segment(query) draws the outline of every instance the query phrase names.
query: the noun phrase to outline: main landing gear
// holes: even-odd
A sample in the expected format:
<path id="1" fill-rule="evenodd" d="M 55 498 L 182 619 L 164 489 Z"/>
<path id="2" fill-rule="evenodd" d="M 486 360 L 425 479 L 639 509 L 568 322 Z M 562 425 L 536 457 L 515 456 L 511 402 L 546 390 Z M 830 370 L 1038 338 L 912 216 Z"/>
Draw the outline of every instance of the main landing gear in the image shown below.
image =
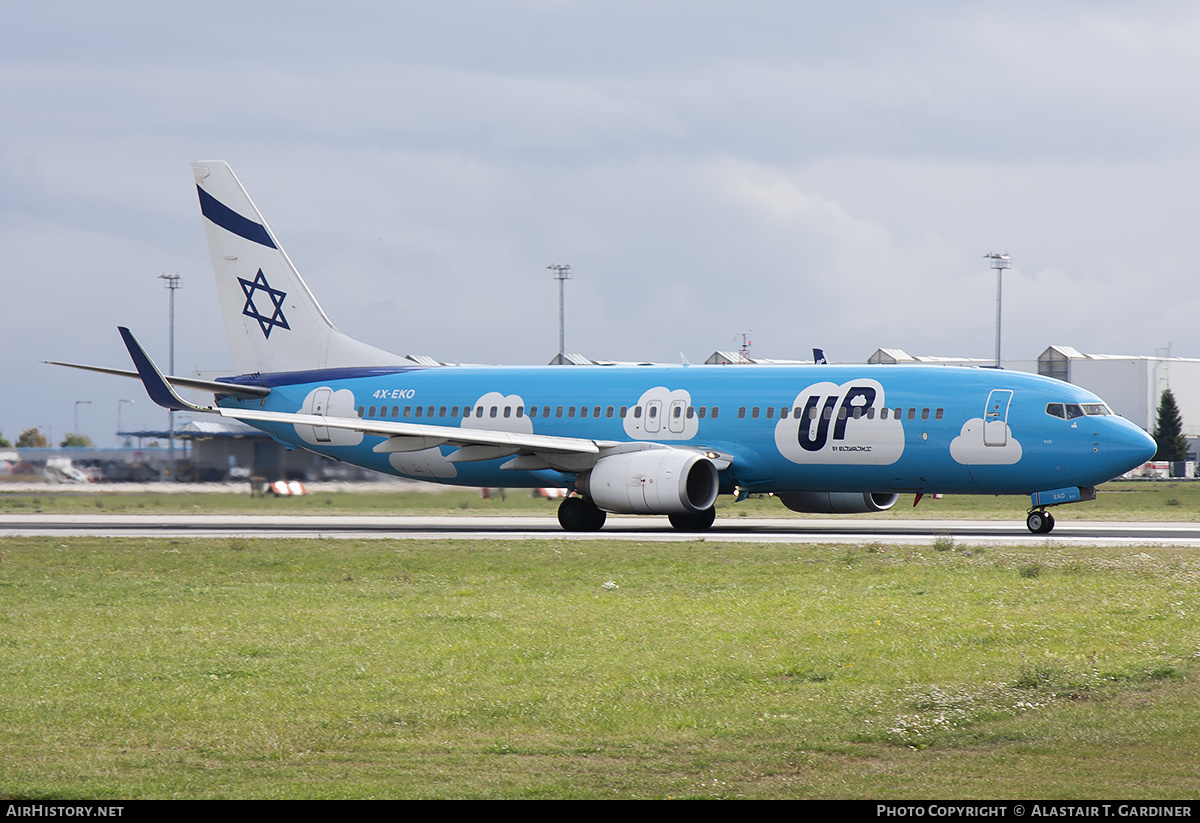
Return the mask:
<path id="1" fill-rule="evenodd" d="M 590 498 L 578 497 L 568 497 L 563 499 L 557 513 L 560 524 L 565 531 L 574 532 L 599 531 L 604 525 L 606 518 L 606 513 L 595 505 Z"/>
<path id="2" fill-rule="evenodd" d="M 1055 523 L 1053 515 L 1043 510 L 1039 511 L 1035 510 L 1030 512 L 1027 517 L 1027 526 L 1030 532 L 1036 534 L 1047 534 L 1051 532 L 1054 527 Z"/>
<path id="3" fill-rule="evenodd" d="M 570 532 L 579 532 L 600 531 L 606 520 L 606 513 L 595 505 L 590 498 L 575 496 L 564 498 L 557 512 L 559 522 L 564 530 Z M 673 514 L 668 515 L 671 524 L 677 531 L 694 532 L 705 531 L 713 525 L 715 518 L 715 507 L 698 512 Z"/>
<path id="4" fill-rule="evenodd" d="M 671 514 L 667 517 L 673 528 L 679 531 L 690 532 L 696 532 L 705 531 L 711 527 L 715 520 L 715 505 L 702 511 L 676 514 Z"/>

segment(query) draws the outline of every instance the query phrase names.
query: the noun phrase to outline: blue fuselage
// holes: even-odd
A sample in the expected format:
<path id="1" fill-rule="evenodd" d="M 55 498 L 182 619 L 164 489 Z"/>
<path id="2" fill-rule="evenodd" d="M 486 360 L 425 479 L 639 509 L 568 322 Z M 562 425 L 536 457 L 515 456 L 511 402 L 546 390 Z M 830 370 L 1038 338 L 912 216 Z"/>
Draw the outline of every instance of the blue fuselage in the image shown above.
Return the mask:
<path id="1" fill-rule="evenodd" d="M 1070 384 L 1029 374 L 999 370 L 927 366 L 728 366 L 439 367 L 385 368 L 246 376 L 228 381 L 270 387 L 266 401 L 219 398 L 223 407 L 376 419 L 394 422 L 518 432 L 618 443 L 656 443 L 711 452 L 726 458 L 720 474 L 722 492 L 739 489 L 755 492 L 819 491 L 1019 494 L 1071 486 L 1094 486 L 1132 469 L 1153 455 L 1154 441 L 1136 425 L 1110 413 L 1097 396 Z M 459 485 L 525 487 L 575 484 L 573 472 L 512 462 L 508 457 L 456 461 L 452 444 L 401 452 L 374 451 L 387 438 L 293 424 L 255 423 L 281 441 L 385 473 Z"/>

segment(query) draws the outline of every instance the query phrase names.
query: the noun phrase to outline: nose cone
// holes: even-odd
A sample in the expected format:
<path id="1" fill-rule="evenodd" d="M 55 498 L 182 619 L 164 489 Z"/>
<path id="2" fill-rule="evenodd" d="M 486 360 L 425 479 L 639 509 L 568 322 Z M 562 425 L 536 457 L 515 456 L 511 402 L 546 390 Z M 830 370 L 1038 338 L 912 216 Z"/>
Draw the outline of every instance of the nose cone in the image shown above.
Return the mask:
<path id="1" fill-rule="evenodd" d="M 1123 474 L 1139 466 L 1152 459 L 1157 451 L 1156 441 L 1144 430 L 1124 419 L 1116 419 L 1117 425 L 1112 434 L 1108 447 L 1108 454 L 1114 465 L 1117 474 Z"/>

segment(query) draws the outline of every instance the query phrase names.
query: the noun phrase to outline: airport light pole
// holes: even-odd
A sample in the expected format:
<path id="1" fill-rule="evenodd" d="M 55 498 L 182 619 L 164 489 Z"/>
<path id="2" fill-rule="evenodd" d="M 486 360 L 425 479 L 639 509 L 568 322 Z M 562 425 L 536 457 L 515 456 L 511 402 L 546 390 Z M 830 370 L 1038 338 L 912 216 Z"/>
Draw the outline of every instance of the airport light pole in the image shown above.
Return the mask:
<path id="1" fill-rule="evenodd" d="M 996 319 L 995 342 L 995 368 L 999 369 L 1001 365 L 1001 326 L 1002 292 L 1001 276 L 1003 271 L 1011 267 L 1011 260 L 1009 254 L 1005 253 L 989 253 L 983 257 L 991 260 L 990 267 L 996 271 Z"/>
<path id="2" fill-rule="evenodd" d="M 79 436 L 78 413 L 78 409 L 81 404 L 91 404 L 93 401 L 85 400 L 77 400 L 74 404 L 73 433 L 77 438 Z"/>
<path id="3" fill-rule="evenodd" d="M 564 282 L 570 278 L 571 266 L 567 264 L 551 264 L 546 268 L 555 272 L 555 278 L 559 283 L 559 364 L 565 364 L 565 323 L 564 300 Z"/>
<path id="4" fill-rule="evenodd" d="M 117 416 L 117 437 L 120 438 L 120 434 L 122 429 L 121 421 L 122 403 L 129 403 L 134 405 L 135 401 L 131 399 L 118 399 Z"/>
<path id="5" fill-rule="evenodd" d="M 181 276 L 177 273 L 173 275 L 168 275 L 164 273 L 158 277 L 165 281 L 164 285 L 169 291 L 169 355 L 168 374 L 175 375 L 175 293 L 180 287 Z M 169 409 L 169 460 L 168 464 L 170 476 L 174 480 L 175 470 L 175 446 L 174 411 Z"/>

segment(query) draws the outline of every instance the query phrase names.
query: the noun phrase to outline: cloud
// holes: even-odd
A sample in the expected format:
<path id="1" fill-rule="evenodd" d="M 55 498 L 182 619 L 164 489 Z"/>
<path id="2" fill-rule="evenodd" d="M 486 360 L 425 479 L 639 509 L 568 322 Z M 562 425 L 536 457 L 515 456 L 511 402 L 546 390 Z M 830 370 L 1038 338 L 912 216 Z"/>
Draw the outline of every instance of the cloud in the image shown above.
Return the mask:
<path id="1" fill-rule="evenodd" d="M 461 424 L 462 428 L 479 429 L 523 433 L 533 433 L 533 424 L 523 410 L 521 416 L 517 416 L 517 408 L 524 409 L 525 403 L 519 395 L 502 395 L 497 392 L 489 392 L 480 396 L 474 403 L 471 416 L 464 418 Z M 483 417 L 478 417 L 477 411 L 483 409 Z"/>
<path id="2" fill-rule="evenodd" d="M 903 454 L 905 443 L 903 423 L 888 410 L 883 385 L 870 379 L 857 379 L 839 385 L 829 382 L 819 382 L 802 389 L 797 395 L 786 418 L 780 419 L 775 428 L 776 449 L 789 461 L 800 464 L 821 464 L 850 465 L 873 464 L 885 465 L 895 463 Z"/>
<path id="3" fill-rule="evenodd" d="M 661 385 L 645 391 L 634 406 L 629 409 L 623 422 L 626 434 L 634 440 L 689 440 L 696 437 L 699 427 L 698 417 L 687 415 L 691 404 L 690 392 L 682 389 L 671 390 Z"/>
<path id="4" fill-rule="evenodd" d="M 309 392 L 297 414 L 318 414 L 329 417 L 356 418 L 357 414 L 354 393 L 348 389 L 333 390 L 323 386 Z M 294 427 L 298 436 L 306 442 L 315 445 L 340 446 L 356 446 L 362 442 L 363 436 L 361 432 L 335 428 L 318 427 L 296 424 Z"/>
<path id="5" fill-rule="evenodd" d="M 985 424 L 983 418 L 972 418 L 963 424 L 960 435 L 953 439 L 950 445 L 950 453 L 954 460 L 965 465 L 1013 465 L 1021 459 L 1022 451 L 1020 443 L 1014 438 L 1008 425 L 1002 421 L 995 421 Z M 1004 445 L 986 445 L 984 441 L 985 425 L 990 441 Z"/>

